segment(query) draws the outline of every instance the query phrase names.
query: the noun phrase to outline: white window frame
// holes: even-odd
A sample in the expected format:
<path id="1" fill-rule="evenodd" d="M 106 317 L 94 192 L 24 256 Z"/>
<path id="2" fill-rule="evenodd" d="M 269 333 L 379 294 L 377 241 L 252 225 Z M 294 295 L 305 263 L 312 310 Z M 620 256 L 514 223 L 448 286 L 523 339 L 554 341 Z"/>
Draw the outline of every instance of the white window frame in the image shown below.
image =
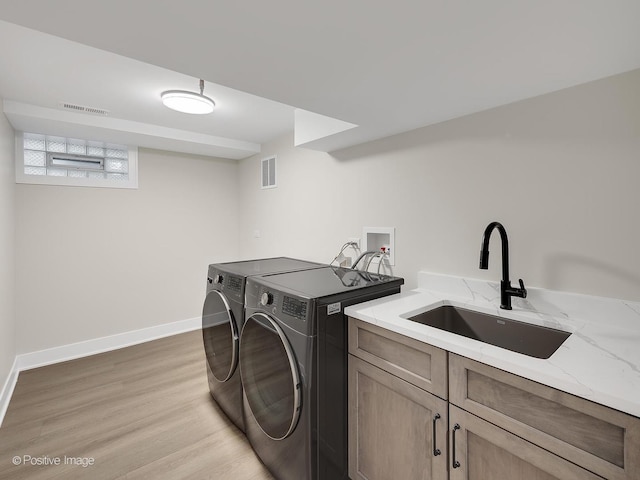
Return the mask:
<path id="1" fill-rule="evenodd" d="M 15 161 L 16 183 L 21 184 L 29 184 L 90 187 L 107 188 L 138 189 L 138 148 L 133 146 L 128 146 L 128 180 L 121 180 L 71 177 L 63 177 L 44 175 L 29 175 L 24 173 L 24 141 L 23 132 L 16 132 L 15 141 Z"/>

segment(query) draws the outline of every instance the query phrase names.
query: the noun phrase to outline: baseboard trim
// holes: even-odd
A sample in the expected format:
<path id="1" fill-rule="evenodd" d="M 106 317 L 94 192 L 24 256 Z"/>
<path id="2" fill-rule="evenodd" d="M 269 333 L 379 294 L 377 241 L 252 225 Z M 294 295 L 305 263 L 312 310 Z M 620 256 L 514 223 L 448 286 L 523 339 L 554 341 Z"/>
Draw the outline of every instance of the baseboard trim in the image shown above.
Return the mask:
<path id="1" fill-rule="evenodd" d="M 201 327 L 201 318 L 194 318 L 113 335 L 29 353 L 17 355 L 17 364 L 18 372 L 88 356 L 142 343 L 173 335 L 195 330 Z"/>
<path id="2" fill-rule="evenodd" d="M 19 372 L 17 369 L 17 357 L 16 357 L 10 370 L 7 378 L 0 392 L 0 428 L 1 426 L 14 390 L 16 385 Z"/>
<path id="3" fill-rule="evenodd" d="M 23 371 L 118 349 L 178 334 L 196 330 L 201 328 L 201 317 L 184 320 L 98 338 L 43 350 L 17 355 L 15 359 L 11 370 L 3 388 L 0 392 L 0 427 L 3 420 L 16 384 L 19 373 Z"/>

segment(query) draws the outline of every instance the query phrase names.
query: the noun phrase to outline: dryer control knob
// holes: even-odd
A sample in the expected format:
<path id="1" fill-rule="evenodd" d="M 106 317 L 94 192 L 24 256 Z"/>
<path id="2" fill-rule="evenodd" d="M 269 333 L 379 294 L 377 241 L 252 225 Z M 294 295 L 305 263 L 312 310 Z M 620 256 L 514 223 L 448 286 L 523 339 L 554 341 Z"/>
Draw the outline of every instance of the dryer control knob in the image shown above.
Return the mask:
<path id="1" fill-rule="evenodd" d="M 266 292 L 262 294 L 260 302 L 263 306 L 271 305 L 273 302 L 273 295 L 270 293 Z"/>
<path id="2" fill-rule="evenodd" d="M 222 275 L 218 274 L 214 277 L 214 283 L 217 284 L 221 284 L 223 282 L 223 278 Z"/>

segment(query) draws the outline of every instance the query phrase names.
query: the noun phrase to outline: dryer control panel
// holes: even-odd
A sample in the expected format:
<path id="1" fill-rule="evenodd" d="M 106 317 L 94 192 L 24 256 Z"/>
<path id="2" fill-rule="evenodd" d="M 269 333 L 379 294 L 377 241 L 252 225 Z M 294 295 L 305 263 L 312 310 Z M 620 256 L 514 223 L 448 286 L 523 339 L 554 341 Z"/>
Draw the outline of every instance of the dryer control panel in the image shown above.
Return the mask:
<path id="1" fill-rule="evenodd" d="M 208 270 L 207 283 L 207 291 L 213 290 L 217 290 L 224 293 L 228 298 L 239 303 L 244 303 L 244 277 L 234 275 L 217 268 L 213 265 L 210 265 Z"/>

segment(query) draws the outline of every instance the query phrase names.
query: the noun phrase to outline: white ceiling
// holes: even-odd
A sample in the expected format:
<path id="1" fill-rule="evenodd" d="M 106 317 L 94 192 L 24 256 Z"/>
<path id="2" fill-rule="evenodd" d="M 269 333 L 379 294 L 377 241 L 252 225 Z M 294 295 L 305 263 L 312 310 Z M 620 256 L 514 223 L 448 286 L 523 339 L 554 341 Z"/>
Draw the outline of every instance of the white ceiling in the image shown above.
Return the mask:
<path id="1" fill-rule="evenodd" d="M 4 110 L 15 129 L 85 138 L 228 158 L 243 158 L 260 151 L 260 144 L 293 130 L 295 108 L 206 81 L 204 93 L 215 100 L 216 108 L 212 115 L 189 115 L 173 111 L 163 106 L 160 100 L 160 93 L 171 88 L 199 91 L 197 78 L 6 22 L 0 21 L 0 97 L 5 100 Z M 61 101 L 109 110 L 107 117 L 70 112 L 60 108 Z"/>
<path id="2" fill-rule="evenodd" d="M 520 100 L 640 67 L 640 2 L 636 0 L 547 0 L 525 1 L 503 0 L 423 0 L 391 2 L 363 0 L 308 2 L 297 0 L 226 2 L 191 0 L 160 2 L 156 0 L 56 0 L 0 1 L 0 19 L 72 40 L 80 44 L 30 32 L 5 23 L 0 23 L 0 97 L 55 109 L 61 100 L 109 109 L 112 117 L 259 145 L 294 128 L 294 106 L 359 126 L 316 140 L 306 146 L 329 151 Z M 157 98 L 162 90 L 177 88 L 196 90 L 198 77 L 208 81 L 204 92 L 214 98 L 220 107 L 208 117 L 190 117 L 163 109 Z"/>

